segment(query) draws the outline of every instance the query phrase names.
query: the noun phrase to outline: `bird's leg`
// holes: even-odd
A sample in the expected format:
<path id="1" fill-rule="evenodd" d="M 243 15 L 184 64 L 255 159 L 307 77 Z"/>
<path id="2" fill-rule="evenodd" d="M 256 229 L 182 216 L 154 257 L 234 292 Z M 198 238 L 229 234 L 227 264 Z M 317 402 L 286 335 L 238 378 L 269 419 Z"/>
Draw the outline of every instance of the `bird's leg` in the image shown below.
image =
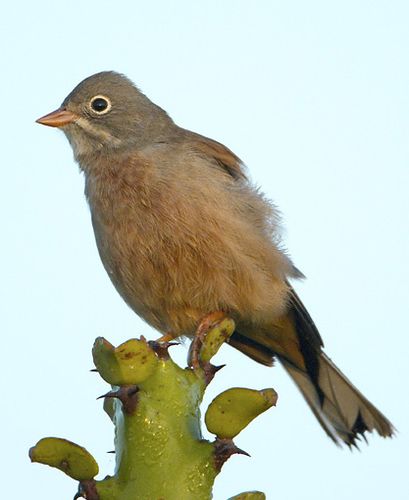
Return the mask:
<path id="1" fill-rule="evenodd" d="M 224 318 L 227 317 L 225 313 L 221 311 L 216 311 L 206 315 L 201 321 L 198 326 L 195 333 L 194 338 L 199 337 L 202 341 L 207 332 Z M 166 343 L 167 342 L 171 342 L 179 337 L 172 332 L 173 331 L 168 331 L 163 335 L 156 340 L 156 342 Z"/>
<path id="2" fill-rule="evenodd" d="M 225 313 L 221 311 L 217 311 L 210 313 L 203 318 L 200 323 L 196 330 L 193 340 L 190 346 L 188 358 L 189 362 L 188 364 L 194 369 L 197 369 L 200 365 L 199 354 L 205 337 L 208 331 L 210 330 L 226 317 Z"/>

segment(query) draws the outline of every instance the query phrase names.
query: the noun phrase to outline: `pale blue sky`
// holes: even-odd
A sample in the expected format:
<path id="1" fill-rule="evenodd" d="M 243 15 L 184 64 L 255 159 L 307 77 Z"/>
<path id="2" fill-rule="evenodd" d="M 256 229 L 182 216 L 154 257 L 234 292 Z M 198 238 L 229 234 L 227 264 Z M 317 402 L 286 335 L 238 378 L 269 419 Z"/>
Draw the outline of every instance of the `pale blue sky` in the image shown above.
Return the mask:
<path id="1" fill-rule="evenodd" d="M 111 68 L 126 73 L 153 100 L 168 111 L 177 123 L 225 143 L 246 162 L 253 178 L 280 207 L 286 229 L 285 242 L 295 262 L 309 279 L 296 287 L 322 332 L 328 354 L 364 393 L 393 421 L 400 433 L 390 442 L 371 435 L 360 453 L 339 449 L 329 442 L 282 368 L 265 369 L 226 347 L 218 356 L 219 363 L 228 363 L 209 390 L 208 400 L 229 386 L 274 387 L 279 394 L 279 404 L 244 431 L 235 441 L 253 457 L 233 457 L 215 483 L 215 500 L 222 500 L 245 489 L 261 489 L 272 499 L 288 500 L 401 499 L 407 496 L 408 438 L 408 218 L 409 4 L 404 1 L 191 1 L 15 1 L 3 5 L 0 19 L 3 168 L 0 199 L 2 204 L 2 298 L 1 329 L 3 333 L 1 440 L 2 499 L 64 500 L 73 496 L 76 484 L 60 472 L 28 462 L 27 451 L 41 436 L 64 436 L 87 447 L 99 461 L 102 477 L 113 471 L 113 427 L 95 398 L 106 391 L 106 385 L 88 371 L 92 366 L 90 350 L 95 336 L 104 335 L 115 344 L 137 335 L 156 335 L 125 306 L 107 278 L 98 257 L 83 192 L 83 182 L 63 134 L 35 124 L 34 119 L 56 108 L 76 83 L 94 72 Z M 182 346 L 177 355 L 182 362 L 186 353 Z"/>

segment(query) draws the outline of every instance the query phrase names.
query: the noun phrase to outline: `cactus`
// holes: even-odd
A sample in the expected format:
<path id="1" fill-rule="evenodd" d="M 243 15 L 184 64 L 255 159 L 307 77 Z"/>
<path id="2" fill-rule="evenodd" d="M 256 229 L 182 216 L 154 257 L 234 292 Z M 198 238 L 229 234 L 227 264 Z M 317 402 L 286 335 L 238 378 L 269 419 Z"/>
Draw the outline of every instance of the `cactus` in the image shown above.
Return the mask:
<path id="1" fill-rule="evenodd" d="M 116 466 L 114 475 L 101 480 L 94 479 L 99 471 L 97 463 L 90 453 L 80 446 L 67 440 L 53 437 L 41 439 L 29 452 L 30 460 L 58 468 L 80 483 L 75 498 L 82 497 L 91 500 L 206 500 L 212 498 L 213 483 L 223 464 L 233 453 L 247 454 L 235 446 L 233 438 L 257 416 L 275 404 L 278 397 L 272 388 L 259 391 L 242 388 L 232 388 L 217 396 L 209 406 L 205 416 L 206 426 L 216 437 L 213 443 L 203 439 L 200 426 L 200 405 L 206 388 L 220 367 L 216 367 L 209 362 L 234 330 L 234 323 L 231 319 L 219 316 L 210 316 L 201 323 L 190 348 L 187 368 L 183 369 L 173 362 L 168 351 L 173 342 L 146 341 L 143 337 L 129 340 L 116 348 L 103 338 L 96 338 L 93 349 L 93 357 L 96 369 L 104 380 L 111 385 L 111 389 L 104 397 L 104 409 L 115 425 L 115 444 Z M 232 499 L 257 500 L 266 498 L 263 493 L 254 491 L 235 495 Z"/>

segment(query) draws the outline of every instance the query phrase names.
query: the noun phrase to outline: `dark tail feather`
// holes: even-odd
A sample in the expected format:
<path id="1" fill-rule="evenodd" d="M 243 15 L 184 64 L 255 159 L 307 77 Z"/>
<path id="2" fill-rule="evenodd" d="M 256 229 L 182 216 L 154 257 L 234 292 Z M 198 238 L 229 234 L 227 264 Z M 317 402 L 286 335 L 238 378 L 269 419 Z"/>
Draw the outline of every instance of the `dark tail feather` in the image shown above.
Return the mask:
<path id="1" fill-rule="evenodd" d="M 319 357 L 319 366 L 317 380 L 313 381 L 308 373 L 296 367 L 284 359 L 280 359 L 286 370 L 293 379 L 326 433 L 338 444 L 342 441 L 349 446 L 356 446 L 356 440 L 367 431 L 371 432 L 375 429 L 381 437 L 390 437 L 394 430 L 392 425 L 353 385 L 331 361 L 325 354 L 321 353 Z"/>

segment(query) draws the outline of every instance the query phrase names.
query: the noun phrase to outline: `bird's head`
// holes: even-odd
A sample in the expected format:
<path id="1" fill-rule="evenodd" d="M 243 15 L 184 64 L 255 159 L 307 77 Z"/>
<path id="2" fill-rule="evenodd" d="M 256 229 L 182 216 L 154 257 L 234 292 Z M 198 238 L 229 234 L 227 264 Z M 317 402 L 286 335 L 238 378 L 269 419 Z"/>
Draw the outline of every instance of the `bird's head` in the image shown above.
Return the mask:
<path id="1" fill-rule="evenodd" d="M 54 127 L 58 127 L 63 130 L 72 146 L 77 159 L 102 151 L 125 149 L 134 147 L 138 148 L 153 142 L 169 132 L 173 125 L 172 121 L 165 111 L 153 103 L 124 75 L 111 71 L 106 71 L 92 75 L 81 82 L 64 100 L 60 108 L 38 119 L 38 123 Z"/>

